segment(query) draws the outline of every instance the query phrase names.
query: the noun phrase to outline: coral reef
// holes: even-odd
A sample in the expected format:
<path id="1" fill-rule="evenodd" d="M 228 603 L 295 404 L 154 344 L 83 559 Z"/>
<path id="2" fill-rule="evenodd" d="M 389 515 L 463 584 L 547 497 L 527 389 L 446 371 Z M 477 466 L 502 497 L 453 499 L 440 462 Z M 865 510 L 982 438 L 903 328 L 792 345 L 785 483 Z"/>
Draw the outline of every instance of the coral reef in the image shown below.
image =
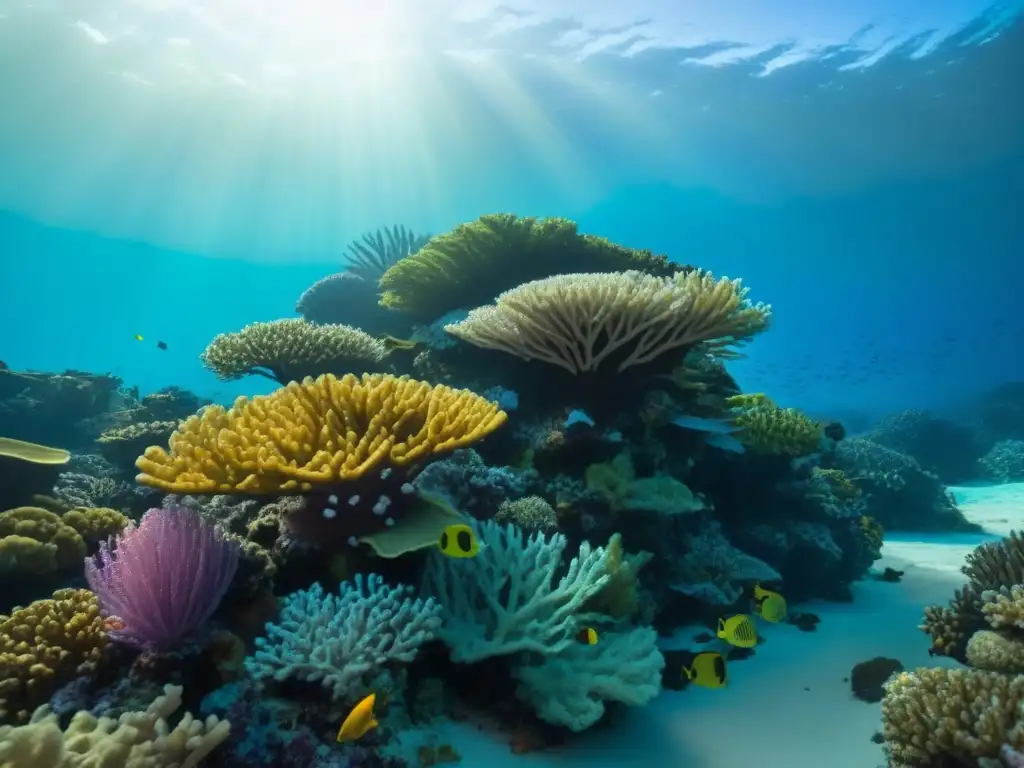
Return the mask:
<path id="1" fill-rule="evenodd" d="M 133 468 L 136 459 L 148 446 L 167 442 L 170 436 L 178 426 L 179 421 L 151 421 L 147 422 L 139 422 L 122 427 L 115 427 L 105 430 L 96 440 L 99 452 L 115 468 L 128 472 Z"/>
<path id="2" fill-rule="evenodd" d="M 920 409 L 910 409 L 888 415 L 880 420 L 863 437 L 914 459 L 925 470 L 934 473 L 946 484 L 954 484 L 972 480 L 975 475 L 975 463 L 980 456 L 978 436 L 971 427 L 959 424 Z"/>
<path id="3" fill-rule="evenodd" d="M 1024 440 L 1009 439 L 1000 441 L 994 444 L 988 452 L 978 460 L 978 469 L 983 477 L 996 482 L 1003 483 L 1024 481 Z"/>
<path id="4" fill-rule="evenodd" d="M 923 628 L 933 639 L 932 653 L 951 656 L 968 665 L 966 669 L 922 668 L 899 675 L 888 682 L 882 705 L 884 731 L 893 767 L 916 768 L 948 763 L 975 765 L 980 760 L 998 758 L 1005 744 L 1016 750 L 1024 749 L 1024 734 L 1019 725 L 1019 713 L 1024 701 L 1024 560 L 1024 538 L 1017 531 L 1002 540 L 981 545 L 969 554 L 963 569 L 969 580 L 965 587 L 957 592 L 947 608 L 932 606 L 926 610 Z"/>

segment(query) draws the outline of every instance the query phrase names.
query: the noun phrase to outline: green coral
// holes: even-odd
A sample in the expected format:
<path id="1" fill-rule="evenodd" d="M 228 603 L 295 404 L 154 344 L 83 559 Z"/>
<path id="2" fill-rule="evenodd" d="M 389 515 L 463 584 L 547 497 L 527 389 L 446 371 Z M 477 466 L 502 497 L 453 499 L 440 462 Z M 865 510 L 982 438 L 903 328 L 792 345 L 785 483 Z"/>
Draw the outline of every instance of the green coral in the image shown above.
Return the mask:
<path id="1" fill-rule="evenodd" d="M 756 453 L 797 457 L 812 454 L 821 448 L 822 426 L 794 408 L 779 408 L 771 399 L 762 394 L 730 396 L 726 401 L 733 412 L 733 422 L 739 429 L 735 436 L 745 446 Z"/>
<path id="2" fill-rule="evenodd" d="M 93 547 L 113 535 L 120 534 L 129 521 L 127 517 L 117 510 L 101 507 L 92 508 L 74 508 L 64 513 L 61 517 L 61 521 L 75 530 L 83 539 L 88 546 Z"/>
<path id="3" fill-rule="evenodd" d="M 557 515 L 553 507 L 544 498 L 534 495 L 512 500 L 507 499 L 502 502 L 494 517 L 495 522 L 503 524 L 512 523 L 524 530 L 533 531 L 551 532 L 558 528 L 558 522 Z"/>
<path id="4" fill-rule="evenodd" d="M 684 514 L 701 510 L 706 506 L 702 498 L 696 495 L 684 484 L 670 475 L 660 475 L 644 478 L 637 478 L 632 460 L 628 452 L 622 452 L 611 461 L 589 465 L 585 471 L 585 481 L 587 489 L 598 493 L 606 500 L 613 511 L 633 511 L 640 510 L 665 514 Z"/>
<path id="5" fill-rule="evenodd" d="M 0 513 L 0 574 L 7 572 L 23 575 L 43 575 L 70 571 L 81 566 L 86 554 L 86 545 L 81 535 L 71 526 L 65 523 L 56 513 L 38 507 L 20 507 Z"/>
<path id="6" fill-rule="evenodd" d="M 386 271 L 380 281 L 382 306 L 405 312 L 422 321 L 432 321 L 453 310 L 486 305 L 503 292 L 523 283 L 565 273 L 612 272 L 635 270 L 667 278 L 683 267 L 671 263 L 667 257 L 618 245 L 604 238 L 579 233 L 575 222 L 562 218 L 539 219 L 508 214 L 489 214 L 433 238 L 416 253 L 400 260 Z"/>

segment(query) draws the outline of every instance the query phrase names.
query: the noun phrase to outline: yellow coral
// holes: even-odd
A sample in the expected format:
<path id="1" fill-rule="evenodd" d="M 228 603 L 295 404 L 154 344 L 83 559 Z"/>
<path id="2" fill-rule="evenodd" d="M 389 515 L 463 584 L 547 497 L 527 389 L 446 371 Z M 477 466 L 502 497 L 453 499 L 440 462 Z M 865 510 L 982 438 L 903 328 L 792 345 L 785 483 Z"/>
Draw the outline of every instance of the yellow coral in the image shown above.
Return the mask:
<path id="1" fill-rule="evenodd" d="M 883 731 L 894 763 L 901 766 L 924 768 L 945 763 L 944 758 L 965 765 L 976 765 L 979 758 L 995 758 L 1004 742 L 1017 750 L 1024 746 L 1024 723 L 1019 723 L 1019 714 L 1024 694 L 1024 676 L 973 670 L 937 668 L 921 668 L 912 673 L 904 672 L 888 683 L 882 705 Z"/>
<path id="2" fill-rule="evenodd" d="M 852 481 L 851 481 L 841 469 L 832 469 L 814 468 L 813 473 L 825 481 L 835 496 L 841 499 L 853 499 L 858 498 L 861 494 L 860 488 Z"/>
<path id="3" fill-rule="evenodd" d="M 822 426 L 796 409 L 779 407 L 762 395 L 741 395 L 728 398 L 727 402 L 734 411 L 734 423 L 741 430 L 735 435 L 745 446 L 758 453 L 797 456 L 809 455 L 820 449 L 822 435 Z"/>
<path id="4" fill-rule="evenodd" d="M 863 514 L 860 519 L 860 529 L 862 534 L 866 539 L 871 550 L 875 551 L 880 550 L 883 544 L 884 536 L 884 529 L 878 521 L 871 517 Z"/>
<path id="5" fill-rule="evenodd" d="M 1011 587 L 1001 587 L 998 591 L 988 590 L 982 593 L 982 603 L 981 610 L 990 626 L 996 629 L 1010 628 L 1019 630 L 1024 629 L 1024 586 L 1015 585 Z"/>
<path id="6" fill-rule="evenodd" d="M 61 521 L 75 530 L 89 544 L 95 544 L 106 539 L 112 535 L 120 533 L 129 522 L 128 518 L 120 512 L 111 508 L 98 507 L 94 508 L 75 508 L 61 515 Z"/>
<path id="7" fill-rule="evenodd" d="M 496 404 L 472 392 L 390 375 L 326 376 L 291 383 L 266 396 L 239 398 L 229 410 L 213 405 L 184 422 L 170 439 L 170 452 L 151 446 L 137 461 L 139 484 L 179 493 L 276 493 L 309 491 L 316 486 L 357 479 L 372 469 L 408 465 L 472 444 L 498 428 L 508 417 Z"/>
<path id="8" fill-rule="evenodd" d="M 0 615 L 0 707 L 9 717 L 22 720 L 36 707 L 48 699 L 54 688 L 75 676 L 89 673 L 102 661 L 108 642 L 96 596 L 87 590 L 62 589 L 54 593 L 52 598 L 36 601 L 25 607 L 16 609 L 8 616 Z"/>
<path id="9" fill-rule="evenodd" d="M 76 530 L 62 521 L 61 517 L 53 512 L 37 507 L 20 507 L 0 513 L 0 572 L 15 571 L 27 574 L 43 574 L 80 568 L 86 553 L 85 542 Z"/>
<path id="10" fill-rule="evenodd" d="M 36 710 L 27 725 L 0 727 L 0 765 L 4 768 L 70 768 L 81 766 L 96 768 L 194 768 L 230 735 L 230 723 L 211 716 L 203 722 L 186 713 L 173 730 L 166 721 L 181 705 L 181 687 L 166 685 L 163 693 L 145 711 L 124 713 L 119 719 L 97 718 L 86 711 L 76 713 L 67 729 L 63 732 L 57 717 L 45 706 Z"/>

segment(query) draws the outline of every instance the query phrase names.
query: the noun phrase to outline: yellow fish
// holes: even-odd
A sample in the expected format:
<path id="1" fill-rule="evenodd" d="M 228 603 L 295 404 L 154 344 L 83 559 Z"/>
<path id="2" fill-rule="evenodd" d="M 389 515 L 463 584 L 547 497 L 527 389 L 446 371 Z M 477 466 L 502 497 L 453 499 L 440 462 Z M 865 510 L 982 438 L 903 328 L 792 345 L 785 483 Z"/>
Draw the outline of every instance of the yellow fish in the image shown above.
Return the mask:
<path id="1" fill-rule="evenodd" d="M 136 334 L 134 337 L 135 340 L 140 342 L 144 340 L 144 338 L 142 335 Z"/>
<path id="2" fill-rule="evenodd" d="M 373 711 L 376 700 L 376 693 L 371 693 L 354 707 L 342 724 L 337 735 L 337 742 L 356 741 L 378 725 Z"/>
<path id="3" fill-rule="evenodd" d="M 584 627 L 577 633 L 576 638 L 579 642 L 589 645 L 595 645 L 598 641 L 598 634 L 595 629 L 588 627 Z"/>
<path id="4" fill-rule="evenodd" d="M 695 655 L 689 668 L 684 667 L 683 672 L 690 681 L 697 685 L 709 688 L 721 688 L 726 685 L 727 679 L 726 660 L 722 654 L 714 651 L 706 651 Z"/>
<path id="5" fill-rule="evenodd" d="M 471 527 L 465 524 L 454 524 L 446 527 L 441 535 L 438 545 L 442 553 L 450 557 L 459 558 L 472 558 L 478 554 L 480 547 L 476 536 Z"/>
<path id="6" fill-rule="evenodd" d="M 757 583 L 754 590 L 754 595 L 757 614 L 763 619 L 772 623 L 776 623 L 782 620 L 787 615 L 787 604 L 785 598 L 779 593 L 764 589 Z"/>
<path id="7" fill-rule="evenodd" d="M 757 645 L 758 638 L 755 626 L 749 617 L 741 614 L 725 619 L 720 618 L 718 622 L 717 637 L 734 646 L 741 648 L 751 648 Z"/>

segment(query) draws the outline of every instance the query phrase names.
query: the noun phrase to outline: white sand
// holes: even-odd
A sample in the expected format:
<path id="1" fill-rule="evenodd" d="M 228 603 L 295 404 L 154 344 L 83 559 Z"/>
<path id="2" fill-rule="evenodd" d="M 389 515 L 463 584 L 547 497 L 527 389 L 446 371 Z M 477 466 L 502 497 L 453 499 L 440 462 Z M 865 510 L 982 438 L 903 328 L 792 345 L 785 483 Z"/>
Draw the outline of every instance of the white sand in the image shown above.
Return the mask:
<path id="1" fill-rule="evenodd" d="M 959 571 L 966 553 L 982 542 L 1007 534 L 1012 528 L 1024 526 L 1024 483 L 992 487 L 952 489 L 967 516 L 985 527 L 989 534 L 899 535 L 887 539 L 877 571 L 887 566 L 906 571 L 902 582 L 895 584 L 870 580 L 855 585 L 853 604 L 809 603 L 795 609 L 817 613 L 822 619 L 815 633 L 804 633 L 789 625 L 761 626 L 766 642 L 752 658 L 730 664 L 730 686 L 719 691 L 691 687 L 684 691 L 665 691 L 649 707 L 631 711 L 610 731 L 588 734 L 576 740 L 571 748 L 517 757 L 490 737 L 462 726 L 448 726 L 426 737 L 454 744 L 467 767 L 528 768 L 655 766 L 678 768 L 871 768 L 885 764 L 882 748 L 870 739 L 880 728 L 880 706 L 853 699 L 847 679 L 854 664 L 880 655 L 898 659 L 908 668 L 947 662 L 928 657 L 928 637 L 917 629 L 925 604 L 946 602 L 964 578 Z M 689 641 L 700 629 L 683 632 L 665 644 L 665 648 L 695 648 Z M 410 743 L 423 737 L 409 736 Z"/>

